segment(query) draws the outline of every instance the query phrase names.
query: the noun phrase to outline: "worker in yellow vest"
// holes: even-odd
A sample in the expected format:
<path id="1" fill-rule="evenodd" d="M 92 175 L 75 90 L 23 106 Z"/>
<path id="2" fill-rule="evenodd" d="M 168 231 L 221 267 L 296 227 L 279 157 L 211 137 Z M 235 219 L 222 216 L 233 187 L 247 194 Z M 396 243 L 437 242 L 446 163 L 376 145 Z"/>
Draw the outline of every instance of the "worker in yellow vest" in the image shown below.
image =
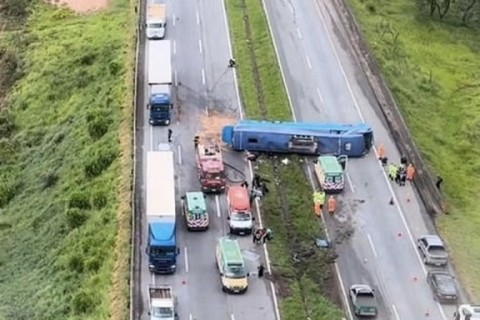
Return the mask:
<path id="1" fill-rule="evenodd" d="M 320 217 L 322 213 L 324 202 L 325 204 L 325 193 L 322 191 L 317 191 L 313 193 L 313 198 L 315 214 L 318 217 Z"/>

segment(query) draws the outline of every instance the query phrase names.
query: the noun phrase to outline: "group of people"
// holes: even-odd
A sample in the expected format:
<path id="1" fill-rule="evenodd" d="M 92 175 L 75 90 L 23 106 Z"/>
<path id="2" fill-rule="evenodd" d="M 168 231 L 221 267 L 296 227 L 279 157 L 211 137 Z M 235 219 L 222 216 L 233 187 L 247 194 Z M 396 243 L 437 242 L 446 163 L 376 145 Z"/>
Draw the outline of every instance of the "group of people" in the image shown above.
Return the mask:
<path id="1" fill-rule="evenodd" d="M 268 180 L 266 179 L 261 178 L 259 174 L 255 174 L 252 180 L 252 187 L 250 191 L 250 203 L 252 206 L 255 199 L 262 200 L 265 195 L 269 193 L 269 188 L 268 190 L 267 184 Z M 248 189 L 249 186 L 247 181 L 245 181 L 240 185 Z"/>
<path id="2" fill-rule="evenodd" d="M 320 217 L 323 211 L 323 207 L 325 203 L 326 197 L 326 193 L 322 190 L 318 191 L 313 192 L 313 197 L 315 216 Z M 327 207 L 328 211 L 331 216 L 335 213 L 337 204 L 336 200 L 334 196 L 329 196 L 327 203 Z"/>
<path id="3" fill-rule="evenodd" d="M 266 243 L 267 240 L 271 240 L 272 236 L 272 232 L 270 229 L 266 228 L 259 228 L 252 231 L 252 240 L 254 244 L 257 244 Z"/>
<path id="4" fill-rule="evenodd" d="M 402 156 L 400 161 L 400 165 L 395 165 L 397 164 L 392 163 L 388 165 L 388 175 L 391 180 L 396 182 L 400 186 L 404 186 L 407 180 L 409 181 L 413 181 L 416 171 L 415 167 L 410 163 L 409 165 L 406 156 Z M 388 162 L 384 145 L 380 144 L 378 148 L 378 157 L 383 166 L 387 166 Z"/>

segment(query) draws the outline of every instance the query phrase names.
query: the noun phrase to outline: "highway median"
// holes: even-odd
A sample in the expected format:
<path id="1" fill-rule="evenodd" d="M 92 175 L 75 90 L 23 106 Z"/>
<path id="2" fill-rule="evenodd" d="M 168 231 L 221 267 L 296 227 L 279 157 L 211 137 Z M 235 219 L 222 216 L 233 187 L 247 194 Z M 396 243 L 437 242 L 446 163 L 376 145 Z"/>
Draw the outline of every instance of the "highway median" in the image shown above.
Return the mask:
<path id="1" fill-rule="evenodd" d="M 268 245 L 272 261 L 272 279 L 275 283 L 277 294 L 280 299 L 280 309 L 283 320 L 296 320 L 301 318 L 322 319 L 340 319 L 342 315 L 339 307 L 341 303 L 333 269 L 334 253 L 329 250 L 322 250 L 316 246 L 315 239 L 325 239 L 323 227 L 313 213 L 312 188 L 308 178 L 305 173 L 305 165 L 302 158 L 289 155 L 287 165 L 282 162 L 287 157 L 269 158 L 262 156 L 254 164 L 256 173 L 271 181 L 268 185 L 270 191 L 263 201 L 261 207 L 265 226 L 272 229 L 274 238 Z M 251 0 L 227 0 L 226 4 L 230 27 L 234 55 L 236 59 L 242 103 L 248 119 L 269 120 L 292 120 L 292 115 L 265 14 L 261 1 Z"/>
<path id="2" fill-rule="evenodd" d="M 80 319 L 85 320 L 124 319 L 128 317 L 129 294 L 132 144 L 133 82 L 135 46 L 134 41 L 135 24 L 133 0 L 111 0 L 108 8 L 86 14 L 78 14 L 64 7 L 56 7 L 39 1 L 7 0 L 1 4 L 0 17 L 9 24 L 3 25 L 0 43 L 0 93 L 2 97 L 0 108 L 0 260 L 0 319 Z"/>

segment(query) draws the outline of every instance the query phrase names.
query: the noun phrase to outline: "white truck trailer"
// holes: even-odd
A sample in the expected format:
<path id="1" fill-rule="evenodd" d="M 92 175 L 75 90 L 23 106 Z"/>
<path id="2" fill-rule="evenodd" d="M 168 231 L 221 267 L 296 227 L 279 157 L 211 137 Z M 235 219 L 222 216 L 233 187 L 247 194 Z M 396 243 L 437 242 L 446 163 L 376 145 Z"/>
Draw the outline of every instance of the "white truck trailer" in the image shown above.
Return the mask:
<path id="1" fill-rule="evenodd" d="M 173 294 L 173 290 L 171 286 L 155 285 L 150 285 L 149 288 L 149 312 L 150 320 L 174 320 L 178 318 L 176 311 L 176 299 Z"/>
<path id="2" fill-rule="evenodd" d="M 171 109 L 173 108 L 172 85 L 172 71 L 171 48 L 171 44 L 170 40 L 162 40 L 160 41 L 150 41 L 148 44 L 148 80 L 149 92 L 147 109 L 148 107 L 150 110 L 149 123 L 152 125 L 169 125 L 171 121 Z"/>
<path id="3" fill-rule="evenodd" d="M 150 40 L 162 39 L 165 37 L 167 20 L 166 13 L 166 4 L 148 4 L 146 12 L 146 37 Z"/>

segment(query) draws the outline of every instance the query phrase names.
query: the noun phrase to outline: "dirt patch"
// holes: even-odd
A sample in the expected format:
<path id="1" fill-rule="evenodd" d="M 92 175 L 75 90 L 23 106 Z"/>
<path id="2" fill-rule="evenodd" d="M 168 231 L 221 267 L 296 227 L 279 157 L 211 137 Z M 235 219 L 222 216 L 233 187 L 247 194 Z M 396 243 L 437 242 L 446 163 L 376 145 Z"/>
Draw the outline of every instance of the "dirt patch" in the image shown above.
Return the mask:
<path id="1" fill-rule="evenodd" d="M 210 112 L 208 116 L 206 115 L 202 116 L 201 120 L 202 128 L 199 133 L 202 143 L 208 142 L 213 143 L 218 143 L 222 145 L 222 141 L 221 136 L 223 127 L 229 125 L 236 123 L 235 117 L 230 116 L 218 113 L 219 112 Z"/>
<path id="2" fill-rule="evenodd" d="M 108 6 L 109 0 L 52 0 L 51 3 L 58 5 L 67 7 L 78 13 L 86 13 L 100 10 L 105 8 Z"/>

